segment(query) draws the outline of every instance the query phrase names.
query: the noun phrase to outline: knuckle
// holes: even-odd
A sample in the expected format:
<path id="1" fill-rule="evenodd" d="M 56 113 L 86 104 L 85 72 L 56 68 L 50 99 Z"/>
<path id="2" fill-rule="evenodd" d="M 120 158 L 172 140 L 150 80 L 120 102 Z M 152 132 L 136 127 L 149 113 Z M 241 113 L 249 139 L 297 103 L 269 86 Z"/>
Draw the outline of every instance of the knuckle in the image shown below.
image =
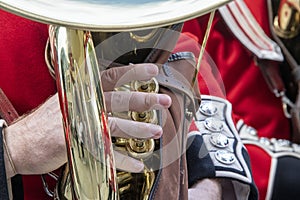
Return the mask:
<path id="1" fill-rule="evenodd" d="M 120 93 L 114 92 L 116 93 L 113 93 L 111 101 L 113 104 L 114 105 L 121 105 L 119 104 L 124 103 L 124 97 L 125 93 Z"/>
<path id="2" fill-rule="evenodd" d="M 146 94 L 144 101 L 144 105 L 147 110 L 150 109 L 151 109 L 151 108 L 156 102 L 156 95 L 151 93 L 147 93 L 149 94 Z"/>
<path id="3" fill-rule="evenodd" d="M 114 84 L 112 85 L 114 86 L 117 79 L 118 79 L 118 75 L 117 71 L 113 68 L 112 68 L 110 69 L 109 69 L 104 72 L 103 73 L 101 77 L 102 79 L 102 81 L 104 81 L 110 84 Z"/>

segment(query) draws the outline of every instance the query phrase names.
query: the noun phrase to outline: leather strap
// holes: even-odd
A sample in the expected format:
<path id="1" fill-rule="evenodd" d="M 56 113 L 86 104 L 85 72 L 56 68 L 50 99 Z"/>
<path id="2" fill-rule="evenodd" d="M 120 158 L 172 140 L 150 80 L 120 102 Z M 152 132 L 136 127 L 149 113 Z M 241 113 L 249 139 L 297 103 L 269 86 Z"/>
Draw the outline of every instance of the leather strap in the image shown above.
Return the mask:
<path id="1" fill-rule="evenodd" d="M 298 94 L 294 106 L 291 111 L 291 117 L 293 128 L 293 135 L 292 141 L 298 143 L 299 143 L 300 139 L 300 81 L 298 81 Z"/>
<path id="2" fill-rule="evenodd" d="M 19 116 L 16 110 L 15 109 L 12 104 L 4 93 L 2 89 L 0 87 L 0 117 L 5 120 L 8 125 L 12 123 L 13 121 L 19 117 Z"/>
<path id="3" fill-rule="evenodd" d="M 193 100 L 193 96 L 194 96 L 191 91 L 191 88 L 187 86 L 185 85 L 187 84 L 183 84 L 183 82 L 178 81 L 172 77 L 164 76 L 166 75 L 159 74 L 156 78 L 161 86 L 163 86 L 172 90 L 172 89 L 179 93 L 185 94 L 192 102 Z"/>
<path id="4" fill-rule="evenodd" d="M 1 118 L 6 121 L 7 125 L 11 124 L 14 120 L 18 118 L 19 116 L 17 112 L 1 88 L 0 89 L 0 118 Z M 23 198 L 23 189 L 22 176 L 18 174 L 11 178 L 12 192 L 14 200 L 22 200 Z M 6 199 L 5 196 L 1 196 L 5 194 L 5 184 L 7 189 L 6 178 L 5 167 L 4 168 L 4 172 L 3 169 L 0 169 L 0 198 L 2 200 Z M 1 133 L 0 144 L 0 155 L 1 159 L 0 160 L 0 167 L 5 166 L 4 163 L 3 150 L 3 143 L 2 126 L 0 132 Z M 8 195 L 7 199 L 9 199 Z"/>
<path id="5" fill-rule="evenodd" d="M 188 111 L 191 111 L 195 118 L 195 112 L 198 108 L 197 107 L 201 99 L 200 94 L 198 88 L 192 88 L 192 82 L 194 74 L 189 72 L 193 71 L 190 69 L 195 69 L 195 58 L 192 52 L 179 52 L 178 53 L 172 54 L 169 58 L 168 62 L 163 65 L 160 72 L 158 76 L 155 77 L 160 85 L 175 91 L 180 94 L 184 94 L 188 99 Z M 193 93 L 193 91 L 197 93 Z"/>
<path id="6" fill-rule="evenodd" d="M 286 89 L 285 88 L 284 83 L 282 79 L 280 74 L 279 67 L 278 63 L 275 63 L 275 61 L 269 60 L 257 60 L 257 63 L 271 91 L 277 95 L 281 93 L 281 92 L 285 92 Z"/>
<path id="7" fill-rule="evenodd" d="M 299 47 L 298 49 L 300 35 L 297 36 L 297 37 L 289 39 L 282 39 L 278 37 L 274 30 L 273 25 L 274 17 L 278 14 L 273 12 L 279 2 L 280 1 L 276 1 L 268 0 L 267 2 L 268 8 L 270 28 L 272 36 L 276 42 L 282 50 L 285 57 L 285 62 L 283 62 L 281 67 L 287 68 L 291 74 L 291 79 L 286 88 L 288 91 L 290 82 L 293 82 L 298 89 L 292 95 L 294 105 L 291 109 L 290 114 L 291 114 L 292 136 L 292 141 L 300 144 L 300 90 L 299 85 L 300 87 L 300 70 L 299 59 L 295 58 L 299 55 Z"/>
<path id="8" fill-rule="evenodd" d="M 300 128 L 299 124 L 300 114 L 300 107 L 293 105 L 297 104 L 300 98 L 300 93 L 293 88 L 295 82 L 295 86 L 299 85 L 300 75 L 299 65 L 296 60 L 299 53 L 298 43 L 299 37 L 288 40 L 281 40 L 274 31 L 273 23 L 275 14 L 273 11 L 273 4 L 277 4 L 281 1 L 276 1 L 268 0 L 268 9 L 270 28 L 274 42 L 266 35 L 259 25 L 243 0 L 236 0 L 218 9 L 219 10 L 224 20 L 234 35 L 240 40 L 242 44 L 256 56 L 256 60 L 267 83 L 272 92 L 278 97 L 282 99 L 284 115 L 288 118 L 292 118 L 291 123 L 293 131 L 293 142 L 300 142 Z M 287 78 L 283 76 L 283 70 L 290 74 L 291 80 L 286 81 Z M 274 62 L 279 61 L 279 64 Z"/>
<path id="9" fill-rule="evenodd" d="M 192 113 L 195 113 L 195 101 L 193 90 L 191 86 L 194 74 L 195 66 L 195 62 L 194 55 L 190 52 L 179 52 L 170 56 L 167 63 L 164 64 L 160 69 L 159 75 L 155 77 L 159 84 L 161 93 L 168 94 L 172 99 L 172 105 L 168 110 L 166 119 L 170 121 L 165 122 L 164 129 L 169 134 L 164 134 L 161 139 L 161 143 L 163 147 L 161 153 L 163 168 L 161 169 L 154 188 L 151 193 L 154 200 L 160 199 L 166 195 L 166 190 L 169 190 L 169 182 L 174 182 L 178 183 L 172 189 L 171 199 L 181 199 L 179 200 L 187 199 L 187 195 L 188 187 L 186 159 L 184 154 L 186 146 L 186 135 L 190 121 L 192 120 Z M 174 160 L 170 163 L 166 164 L 166 160 L 168 163 L 171 156 Z M 196 92 L 200 90 L 195 90 Z"/>

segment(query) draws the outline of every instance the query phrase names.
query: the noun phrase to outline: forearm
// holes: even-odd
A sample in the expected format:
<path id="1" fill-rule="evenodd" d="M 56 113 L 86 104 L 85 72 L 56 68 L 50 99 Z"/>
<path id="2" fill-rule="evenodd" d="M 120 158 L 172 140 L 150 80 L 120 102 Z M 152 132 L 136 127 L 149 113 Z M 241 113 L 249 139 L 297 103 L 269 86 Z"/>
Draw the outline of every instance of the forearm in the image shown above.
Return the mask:
<path id="1" fill-rule="evenodd" d="M 21 118 L 11 125 L 4 129 L 4 136 L 7 145 L 6 160 L 5 160 L 8 179 L 9 178 L 17 173 L 22 174 L 33 174 L 44 173 L 55 169 L 66 161 L 65 140 L 64 138 L 62 122 L 57 95 L 55 95 L 47 100 L 46 102 L 33 112 Z M 51 164 L 44 160 L 50 159 L 53 163 Z M 9 162 L 9 157 L 7 154 L 9 152 L 12 162 Z"/>

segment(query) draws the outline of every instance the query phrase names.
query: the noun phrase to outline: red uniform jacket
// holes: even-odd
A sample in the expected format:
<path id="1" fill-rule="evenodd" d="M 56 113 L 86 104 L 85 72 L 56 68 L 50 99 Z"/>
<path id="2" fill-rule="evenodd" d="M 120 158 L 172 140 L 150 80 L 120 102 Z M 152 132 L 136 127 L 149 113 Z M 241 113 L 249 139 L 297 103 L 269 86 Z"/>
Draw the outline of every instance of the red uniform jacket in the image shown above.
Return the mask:
<path id="1" fill-rule="evenodd" d="M 28 20 L 5 12 L 0 10 L 0 76 L 0 86 L 15 107 L 20 116 L 29 112 L 45 101 L 48 97 L 56 92 L 56 87 L 55 82 L 49 73 L 44 60 L 44 52 L 45 46 L 48 36 L 48 30 L 46 25 L 34 22 Z M 25 195 L 25 200 L 33 200 L 35 199 L 44 200 L 48 198 L 42 187 L 42 182 L 39 175 L 35 176 L 23 176 L 24 191 Z"/>
<path id="2" fill-rule="evenodd" d="M 233 111 L 236 119 L 243 118 L 246 123 L 256 128 L 261 136 L 280 138 L 289 138 L 289 125 L 287 119 L 283 116 L 280 100 L 276 98 L 269 90 L 263 78 L 259 69 L 255 64 L 251 55 L 242 45 L 230 32 L 218 14 L 217 14 L 214 21 L 211 33 L 206 49 L 209 54 L 216 64 L 212 69 L 207 65 L 201 66 L 199 76 L 199 85 L 202 93 L 225 97 L 233 104 Z M 20 115 L 29 112 L 45 101 L 48 97 L 56 92 L 55 82 L 50 75 L 44 61 L 44 49 L 48 35 L 46 25 L 30 21 L 2 11 L 0 11 L 1 18 L 0 23 L 1 27 L 0 32 L 0 86 L 11 101 Z M 269 164 L 271 162 L 264 162 L 270 157 L 264 156 L 264 152 L 257 152 L 248 147 L 251 158 L 254 177 L 256 183 L 259 189 L 261 199 L 264 199 L 267 183 Z M 43 190 L 40 176 L 23 176 L 24 186 L 25 200 L 42 199 L 50 199 Z M 183 32 L 187 32 L 188 35 L 193 34 L 193 37 L 201 43 L 204 33 L 208 17 L 202 17 L 195 20 L 191 20 L 185 24 Z M 266 6 L 264 0 L 258 0 L 249 5 L 255 16 L 264 29 L 269 33 L 266 13 Z M 184 49 L 192 51 L 195 47 L 191 44 L 185 43 L 177 49 Z M 225 85 L 218 85 L 221 83 Z"/>
<path id="3" fill-rule="evenodd" d="M 290 132 L 289 123 L 286 117 L 284 116 L 280 99 L 275 97 L 268 87 L 258 67 L 254 62 L 252 54 L 236 39 L 223 21 L 219 13 L 217 12 L 213 22 L 211 32 L 207 43 L 206 50 L 215 63 L 211 68 L 202 69 L 206 66 L 201 67 L 199 77 L 199 85 L 201 93 L 219 96 L 223 95 L 232 103 L 233 115 L 236 120 L 243 119 L 247 125 L 252 126 L 258 130 L 258 135 L 262 137 L 275 138 L 290 139 Z M 265 199 L 268 183 L 270 164 L 270 157 L 263 151 L 250 145 L 246 145 L 250 155 L 254 179 L 259 190 L 260 199 Z M 267 12 L 267 6 L 264 0 L 255 1 L 245 0 L 246 3 L 258 22 L 268 35 L 270 34 Z M 202 43 L 208 19 L 208 15 L 197 19 L 186 22 L 182 31 L 195 36 L 200 44 Z M 215 88 L 218 81 L 220 88 L 211 90 L 210 88 Z"/>

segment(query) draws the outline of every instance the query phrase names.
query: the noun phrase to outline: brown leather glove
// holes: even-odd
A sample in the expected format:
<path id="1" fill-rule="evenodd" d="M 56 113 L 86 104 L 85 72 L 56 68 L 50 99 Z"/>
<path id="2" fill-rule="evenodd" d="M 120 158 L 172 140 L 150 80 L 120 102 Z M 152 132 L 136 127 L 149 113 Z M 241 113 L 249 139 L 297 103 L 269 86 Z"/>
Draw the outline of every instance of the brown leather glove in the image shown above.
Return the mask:
<path id="1" fill-rule="evenodd" d="M 166 113 L 166 121 L 162 124 L 164 133 L 160 141 L 161 143 L 161 159 L 162 161 L 156 182 L 154 192 L 154 199 L 162 199 L 162 197 L 167 197 L 171 199 L 187 199 L 188 183 L 187 178 L 186 159 L 185 155 L 186 147 L 186 137 L 191 121 L 200 101 L 199 91 L 195 83 L 195 90 L 193 86 L 193 81 L 195 73 L 195 60 L 193 54 L 189 52 L 180 52 L 171 55 L 167 63 L 163 65 L 158 76 L 156 77 L 160 86 L 160 93 L 168 94 L 172 100 L 172 104 Z M 195 96 L 195 92 L 198 94 Z"/>

